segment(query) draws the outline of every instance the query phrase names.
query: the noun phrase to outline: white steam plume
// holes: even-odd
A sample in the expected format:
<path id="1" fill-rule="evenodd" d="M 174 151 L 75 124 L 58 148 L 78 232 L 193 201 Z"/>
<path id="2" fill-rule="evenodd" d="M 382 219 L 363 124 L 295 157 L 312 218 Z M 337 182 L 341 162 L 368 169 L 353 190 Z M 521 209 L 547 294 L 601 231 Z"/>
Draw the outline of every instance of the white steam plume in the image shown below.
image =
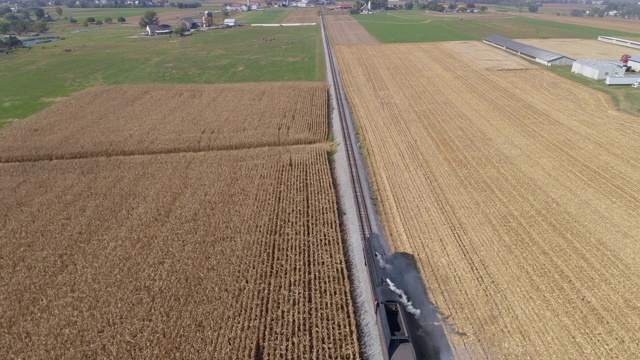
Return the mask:
<path id="1" fill-rule="evenodd" d="M 386 280 L 389 285 L 390 289 L 400 297 L 400 301 L 405 307 L 408 312 L 412 314 L 417 318 L 418 318 L 420 314 L 420 310 L 413 307 L 413 305 L 406 295 L 403 290 L 399 289 L 391 280 L 387 279 Z"/>

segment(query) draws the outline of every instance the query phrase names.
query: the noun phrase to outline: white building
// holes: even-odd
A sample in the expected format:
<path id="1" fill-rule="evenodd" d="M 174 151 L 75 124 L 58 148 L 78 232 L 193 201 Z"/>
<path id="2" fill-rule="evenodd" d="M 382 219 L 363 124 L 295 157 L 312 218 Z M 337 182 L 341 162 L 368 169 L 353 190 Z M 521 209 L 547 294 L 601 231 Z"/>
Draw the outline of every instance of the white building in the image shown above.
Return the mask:
<path id="1" fill-rule="evenodd" d="M 633 56 L 628 59 L 628 66 L 632 68 L 635 71 L 640 72 L 640 56 Z"/>
<path id="2" fill-rule="evenodd" d="M 612 62 L 602 62 L 593 60 L 583 59 L 574 62 L 572 66 L 572 72 L 597 80 L 603 80 L 610 77 L 624 76 L 624 69 L 618 63 Z"/>
<path id="3" fill-rule="evenodd" d="M 490 45 L 498 47 L 515 54 L 535 61 L 547 66 L 570 65 L 575 61 L 568 57 L 525 44 L 514 40 L 495 35 L 491 35 L 483 39 L 484 42 Z"/>
<path id="4" fill-rule="evenodd" d="M 236 27 L 237 25 L 237 20 L 235 19 L 225 19 L 224 21 L 224 25 L 228 27 Z"/>

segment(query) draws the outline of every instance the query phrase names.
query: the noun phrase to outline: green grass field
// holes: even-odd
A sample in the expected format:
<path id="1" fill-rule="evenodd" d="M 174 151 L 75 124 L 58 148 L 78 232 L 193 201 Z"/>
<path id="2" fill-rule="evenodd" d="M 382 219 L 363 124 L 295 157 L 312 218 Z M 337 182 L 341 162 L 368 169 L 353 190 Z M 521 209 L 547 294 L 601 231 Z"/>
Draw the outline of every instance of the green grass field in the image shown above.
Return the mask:
<path id="1" fill-rule="evenodd" d="M 380 41 L 385 43 L 416 42 L 454 41 L 467 40 L 479 40 L 489 35 L 495 34 L 511 38 L 593 38 L 601 35 L 623 37 L 640 37 L 640 29 L 635 33 L 623 32 L 526 18 L 485 19 L 479 13 L 477 18 L 467 18 L 461 21 L 454 17 L 445 17 L 429 16 L 422 11 L 395 11 L 364 15 L 355 15 L 354 18 L 362 24 L 367 30 Z"/>
<path id="2" fill-rule="evenodd" d="M 128 38 L 139 34 L 139 28 L 125 25 L 100 26 L 84 32 L 61 34 L 66 40 L 37 45 L 30 50 L 21 49 L 12 54 L 0 56 L 0 126 L 14 119 L 22 119 L 47 107 L 56 99 L 97 84 L 189 83 L 257 82 L 264 81 L 324 81 L 324 59 L 319 27 L 253 28 L 249 26 L 231 29 L 202 31 L 194 35 L 182 38 L 165 36 Z M 261 41 L 266 37 L 274 38 L 274 41 Z M 64 48 L 73 48 L 75 52 L 65 52 Z"/>
<path id="3" fill-rule="evenodd" d="M 279 9 L 271 9 L 263 11 L 255 11 L 238 13 L 229 15 L 232 18 L 236 18 L 240 22 L 252 24 L 273 24 L 280 23 L 286 18 L 289 13 L 289 10 Z"/>

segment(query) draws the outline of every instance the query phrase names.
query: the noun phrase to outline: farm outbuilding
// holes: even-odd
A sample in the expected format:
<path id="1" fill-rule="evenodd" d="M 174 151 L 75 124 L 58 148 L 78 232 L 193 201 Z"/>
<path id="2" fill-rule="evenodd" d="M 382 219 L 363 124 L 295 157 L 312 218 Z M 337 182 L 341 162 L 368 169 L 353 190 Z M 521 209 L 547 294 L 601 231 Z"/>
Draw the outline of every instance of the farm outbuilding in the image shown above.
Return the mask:
<path id="1" fill-rule="evenodd" d="M 173 31 L 169 25 L 163 24 L 159 25 L 155 25 L 151 24 L 153 25 L 148 25 L 146 28 L 147 33 L 149 36 L 162 35 L 167 35 L 172 33 Z"/>
<path id="2" fill-rule="evenodd" d="M 604 36 L 599 36 L 598 39 L 600 41 L 608 42 L 613 44 L 640 49 L 640 42 L 626 39 L 612 37 Z"/>
<path id="3" fill-rule="evenodd" d="M 628 59 L 628 65 L 631 69 L 635 71 L 640 72 L 640 56 L 633 56 Z"/>
<path id="4" fill-rule="evenodd" d="M 608 85 L 630 85 L 634 84 L 639 81 L 640 81 L 640 76 L 618 76 L 614 77 L 607 77 L 604 82 Z"/>
<path id="5" fill-rule="evenodd" d="M 613 62 L 589 60 L 587 59 L 582 59 L 574 62 L 572 66 L 572 73 L 576 73 L 596 80 L 603 80 L 609 77 L 624 76 L 624 70 L 621 65 L 621 64 Z"/>
<path id="6" fill-rule="evenodd" d="M 483 42 L 506 50 L 520 56 L 525 57 L 547 66 L 560 65 L 571 65 L 575 60 L 566 56 L 551 52 L 532 46 L 510 39 L 496 35 L 492 35 L 483 39 Z"/>
<path id="7" fill-rule="evenodd" d="M 201 22 L 192 18 L 183 18 L 185 19 L 181 19 L 178 23 L 178 25 L 183 27 L 186 31 L 199 28 L 203 25 L 202 24 Z"/>
<path id="8" fill-rule="evenodd" d="M 236 27 L 237 25 L 237 20 L 235 19 L 225 19 L 224 21 L 224 25 L 228 27 Z"/>

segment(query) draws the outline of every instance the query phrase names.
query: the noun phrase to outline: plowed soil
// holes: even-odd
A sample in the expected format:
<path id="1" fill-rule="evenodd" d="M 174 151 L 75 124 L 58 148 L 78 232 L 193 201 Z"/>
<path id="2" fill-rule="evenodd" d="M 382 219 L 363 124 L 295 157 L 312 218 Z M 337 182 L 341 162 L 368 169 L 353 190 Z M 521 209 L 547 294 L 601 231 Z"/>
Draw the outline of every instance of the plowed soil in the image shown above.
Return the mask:
<path id="1" fill-rule="evenodd" d="M 432 299 L 442 312 L 456 359 L 561 359 L 634 358 L 640 351 L 640 241 L 640 119 L 616 111 L 609 97 L 544 70 L 529 68 L 524 60 L 514 59 L 522 65 L 494 66 L 487 61 L 480 64 L 469 50 L 469 43 L 412 44 L 337 46 L 337 55 L 374 180 L 380 210 L 394 250 L 414 254 Z M 498 64 L 514 56 L 489 47 Z"/>

